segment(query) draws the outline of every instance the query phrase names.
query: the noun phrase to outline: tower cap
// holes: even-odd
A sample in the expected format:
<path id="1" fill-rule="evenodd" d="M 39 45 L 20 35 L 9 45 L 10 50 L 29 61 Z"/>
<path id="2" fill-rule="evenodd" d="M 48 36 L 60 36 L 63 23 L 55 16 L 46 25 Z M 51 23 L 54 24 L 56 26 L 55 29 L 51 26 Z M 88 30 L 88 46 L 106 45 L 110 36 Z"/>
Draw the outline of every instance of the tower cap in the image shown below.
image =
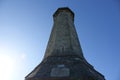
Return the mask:
<path id="1" fill-rule="evenodd" d="M 53 15 L 53 17 L 56 17 L 59 13 L 63 11 L 70 12 L 73 19 L 74 21 L 74 14 L 72 10 L 67 7 L 61 7 L 60 9 L 59 7 Z"/>

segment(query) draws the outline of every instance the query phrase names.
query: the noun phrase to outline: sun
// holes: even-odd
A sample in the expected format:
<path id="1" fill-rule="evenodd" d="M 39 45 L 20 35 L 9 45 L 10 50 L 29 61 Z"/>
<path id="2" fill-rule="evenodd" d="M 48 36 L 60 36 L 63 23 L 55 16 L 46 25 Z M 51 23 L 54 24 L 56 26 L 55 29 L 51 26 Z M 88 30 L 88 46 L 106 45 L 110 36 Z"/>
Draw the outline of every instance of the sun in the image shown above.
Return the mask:
<path id="1" fill-rule="evenodd" d="M 13 75 L 13 72 L 14 68 L 13 70 L 14 66 L 14 62 L 12 58 L 10 56 L 6 55 L 0 54 L 0 80 L 11 80 L 11 76 Z"/>

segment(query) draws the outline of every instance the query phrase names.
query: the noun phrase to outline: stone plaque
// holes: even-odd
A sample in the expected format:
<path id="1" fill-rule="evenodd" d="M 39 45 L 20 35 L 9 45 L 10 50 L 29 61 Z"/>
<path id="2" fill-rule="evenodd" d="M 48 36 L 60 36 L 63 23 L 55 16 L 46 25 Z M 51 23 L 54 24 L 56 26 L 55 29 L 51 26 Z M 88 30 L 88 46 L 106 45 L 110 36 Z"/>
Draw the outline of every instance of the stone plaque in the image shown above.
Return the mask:
<path id="1" fill-rule="evenodd" d="M 64 67 L 55 67 L 57 68 L 52 68 L 51 73 L 51 77 L 68 77 L 70 73 L 69 69 Z"/>

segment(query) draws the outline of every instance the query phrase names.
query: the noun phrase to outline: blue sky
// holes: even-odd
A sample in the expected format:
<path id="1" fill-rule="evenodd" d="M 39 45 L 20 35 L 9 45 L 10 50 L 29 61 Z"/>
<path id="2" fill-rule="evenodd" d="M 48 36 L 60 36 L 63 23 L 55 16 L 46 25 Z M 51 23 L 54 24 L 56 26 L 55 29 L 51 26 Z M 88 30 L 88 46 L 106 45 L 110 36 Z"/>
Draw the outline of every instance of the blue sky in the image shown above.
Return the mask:
<path id="1" fill-rule="evenodd" d="M 84 55 L 88 62 L 94 66 L 94 68 L 105 76 L 106 80 L 119 80 L 120 78 L 120 35 L 120 1 L 118 0 L 0 0 L 0 63 L 0 67 L 3 72 L 0 73 L 3 77 L 0 77 L 0 79 L 9 80 L 24 80 L 24 77 L 29 73 L 40 63 L 43 58 L 44 54 L 53 24 L 53 18 L 52 16 L 55 11 L 60 7 L 69 7 L 75 14 L 75 25 Z"/>

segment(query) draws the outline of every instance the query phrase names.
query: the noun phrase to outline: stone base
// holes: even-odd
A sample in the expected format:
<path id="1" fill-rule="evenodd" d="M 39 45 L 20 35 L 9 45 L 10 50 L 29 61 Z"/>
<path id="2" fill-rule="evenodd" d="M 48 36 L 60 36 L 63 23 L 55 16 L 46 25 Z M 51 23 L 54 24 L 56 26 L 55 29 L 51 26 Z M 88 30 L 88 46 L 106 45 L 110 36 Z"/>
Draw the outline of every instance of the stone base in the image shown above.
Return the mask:
<path id="1" fill-rule="evenodd" d="M 25 80 L 105 80 L 103 75 L 102 75 L 98 72 L 88 63 L 84 60 L 83 61 L 80 57 L 76 56 L 67 56 L 57 57 L 59 56 L 55 57 L 55 56 L 53 57 L 49 57 L 41 62 L 42 63 L 38 65 L 31 73 L 27 75 Z"/>
<path id="2" fill-rule="evenodd" d="M 50 77 L 52 78 L 30 78 L 26 80 L 97 80 L 89 77 L 87 77 L 83 79 L 79 78 L 75 78 L 63 77 L 64 78 L 58 77 L 60 78 L 56 77 L 58 78 L 54 78 Z"/>

